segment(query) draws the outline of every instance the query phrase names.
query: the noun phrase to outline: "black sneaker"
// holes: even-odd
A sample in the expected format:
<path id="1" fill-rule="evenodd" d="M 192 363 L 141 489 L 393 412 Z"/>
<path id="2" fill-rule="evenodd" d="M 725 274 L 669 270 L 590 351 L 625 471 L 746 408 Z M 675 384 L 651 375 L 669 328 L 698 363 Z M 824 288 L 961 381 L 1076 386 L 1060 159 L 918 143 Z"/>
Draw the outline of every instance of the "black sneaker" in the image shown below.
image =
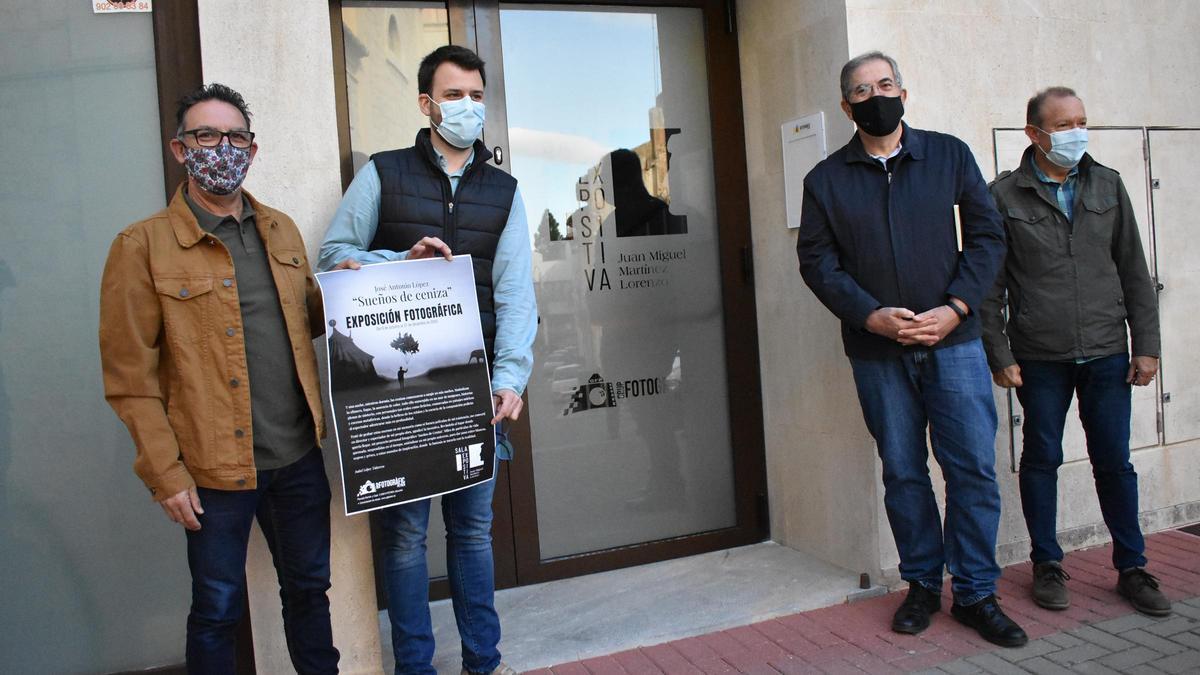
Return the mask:
<path id="1" fill-rule="evenodd" d="M 993 594 L 971 605 L 966 606 L 955 603 L 952 607 L 951 613 L 960 622 L 976 630 L 985 640 L 1004 647 L 1021 647 L 1029 641 L 1027 635 L 1017 624 L 1004 614 L 998 604 L 996 596 Z"/>
<path id="2" fill-rule="evenodd" d="M 1127 598 L 1133 607 L 1139 612 L 1152 616 L 1165 616 L 1171 614 L 1171 603 L 1159 589 L 1159 584 L 1157 578 L 1148 573 L 1144 568 L 1137 567 L 1121 571 L 1118 578 L 1117 590 L 1123 597 Z"/>
<path id="3" fill-rule="evenodd" d="M 1041 607 L 1053 610 L 1063 610 L 1068 608 L 1070 604 L 1069 594 L 1065 581 L 1070 579 L 1070 575 L 1064 570 L 1059 562 L 1052 561 L 1044 563 L 1036 563 L 1033 567 L 1033 575 L 1032 596 L 1035 603 Z"/>
<path id="4" fill-rule="evenodd" d="M 894 615 L 891 626 L 893 631 L 906 634 L 917 634 L 929 627 L 931 614 L 940 610 L 940 595 L 926 588 L 917 582 L 910 582 L 910 588 L 904 600 Z"/>

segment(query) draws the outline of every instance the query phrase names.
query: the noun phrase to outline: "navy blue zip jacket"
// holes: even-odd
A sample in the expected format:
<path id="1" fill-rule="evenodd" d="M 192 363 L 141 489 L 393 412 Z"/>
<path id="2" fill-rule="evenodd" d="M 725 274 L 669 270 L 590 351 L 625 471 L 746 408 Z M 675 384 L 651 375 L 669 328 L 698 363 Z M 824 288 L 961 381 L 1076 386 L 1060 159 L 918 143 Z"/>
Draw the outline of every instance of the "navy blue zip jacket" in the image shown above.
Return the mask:
<path id="1" fill-rule="evenodd" d="M 819 163 L 806 177 L 797 249 L 802 277 L 815 294 L 841 321 L 845 352 L 852 358 L 880 359 L 899 355 L 909 348 L 865 330 L 867 315 L 881 307 L 903 307 L 918 313 L 946 304 L 950 295 L 963 300 L 971 310 L 966 320 L 932 348 L 938 349 L 981 337 L 978 310 L 996 278 L 1005 254 L 1003 223 L 968 145 L 952 136 L 903 125 L 902 151 L 885 166 L 867 154 L 857 133 L 850 142 Z M 962 228 L 962 253 L 958 249 L 953 206 L 959 204 Z"/>

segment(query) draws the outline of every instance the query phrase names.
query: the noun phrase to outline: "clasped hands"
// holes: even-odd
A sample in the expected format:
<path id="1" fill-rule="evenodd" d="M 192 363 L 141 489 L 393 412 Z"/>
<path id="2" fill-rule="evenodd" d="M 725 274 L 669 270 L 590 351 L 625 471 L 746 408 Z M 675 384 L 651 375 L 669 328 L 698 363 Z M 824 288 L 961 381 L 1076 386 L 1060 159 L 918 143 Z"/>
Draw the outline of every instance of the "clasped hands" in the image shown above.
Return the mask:
<path id="1" fill-rule="evenodd" d="M 898 307 L 883 307 L 875 310 L 867 318 L 865 326 L 868 331 L 882 336 L 906 346 L 916 345 L 933 346 L 956 328 L 961 322 L 957 313 L 947 305 L 942 305 L 918 314 L 909 309 Z"/>

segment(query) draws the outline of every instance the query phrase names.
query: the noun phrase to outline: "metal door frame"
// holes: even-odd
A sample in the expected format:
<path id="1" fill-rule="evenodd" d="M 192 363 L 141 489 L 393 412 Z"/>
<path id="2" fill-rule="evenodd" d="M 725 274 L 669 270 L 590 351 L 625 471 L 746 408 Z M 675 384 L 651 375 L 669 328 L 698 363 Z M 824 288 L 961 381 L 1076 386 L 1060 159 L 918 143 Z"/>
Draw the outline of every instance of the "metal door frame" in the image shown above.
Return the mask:
<path id="1" fill-rule="evenodd" d="M 716 193 L 716 209 L 726 351 L 736 516 L 733 527 L 542 561 L 537 533 L 537 516 L 532 459 L 527 450 L 532 445 L 528 413 L 511 426 L 510 436 L 519 453 L 516 461 L 503 463 L 496 479 L 493 532 L 497 588 L 529 584 L 653 562 L 759 542 L 768 537 L 764 431 L 763 426 L 756 309 L 753 284 L 749 199 L 741 96 L 726 95 L 741 89 L 735 14 L 732 0 L 669 0 L 664 2 L 556 0 L 524 0 L 518 4 L 650 7 L 690 7 L 700 9 L 704 16 L 710 116 Z M 446 0 L 451 42 L 474 49 L 487 64 L 488 112 L 484 138 L 490 147 L 500 147 L 502 161 L 492 163 L 507 172 L 508 140 L 499 0 Z M 343 189 L 353 179 L 340 0 L 329 0 Z M 431 581 L 431 598 L 448 597 L 448 583 L 442 578 Z"/>
<path id="2" fill-rule="evenodd" d="M 1141 226 L 1147 227 L 1150 246 L 1148 267 L 1159 293 L 1163 290 L 1158 269 L 1158 234 L 1154 203 L 1155 178 L 1153 172 L 1153 156 L 1150 137 L 1151 132 L 1162 131 L 1200 131 L 1200 127 L 1118 125 L 1088 126 L 1093 131 L 1141 131 L 1143 155 L 1145 165 L 1145 190 L 1148 221 Z M 1132 451 L 1168 445 L 1165 434 L 1163 381 L 1161 376 L 1155 379 L 1154 386 L 1157 392 L 1156 408 L 1158 439 L 1157 445 L 1140 447 Z M 1013 473 L 1017 472 L 1019 454 L 1015 444 L 1015 435 L 1010 432 L 1017 425 L 1013 413 L 1014 392 L 1010 389 L 1005 391 L 1010 431 L 1009 441 L 1010 468 Z M 997 136 L 999 132 L 1023 132 L 1026 127 L 992 127 L 993 170 L 997 177 L 1000 173 Z M 1006 303 L 1004 311 L 1007 318 L 1008 309 Z"/>

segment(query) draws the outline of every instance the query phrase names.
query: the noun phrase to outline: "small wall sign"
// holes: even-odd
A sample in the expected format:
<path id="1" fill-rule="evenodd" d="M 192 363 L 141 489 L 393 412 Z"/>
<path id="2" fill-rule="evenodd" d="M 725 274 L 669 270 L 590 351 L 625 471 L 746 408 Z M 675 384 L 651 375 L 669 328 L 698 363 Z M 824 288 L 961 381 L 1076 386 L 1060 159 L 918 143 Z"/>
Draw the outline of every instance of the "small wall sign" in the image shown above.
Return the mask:
<path id="1" fill-rule="evenodd" d="M 140 12 L 152 12 L 152 0 L 89 0 L 95 14 L 117 13 Z"/>

